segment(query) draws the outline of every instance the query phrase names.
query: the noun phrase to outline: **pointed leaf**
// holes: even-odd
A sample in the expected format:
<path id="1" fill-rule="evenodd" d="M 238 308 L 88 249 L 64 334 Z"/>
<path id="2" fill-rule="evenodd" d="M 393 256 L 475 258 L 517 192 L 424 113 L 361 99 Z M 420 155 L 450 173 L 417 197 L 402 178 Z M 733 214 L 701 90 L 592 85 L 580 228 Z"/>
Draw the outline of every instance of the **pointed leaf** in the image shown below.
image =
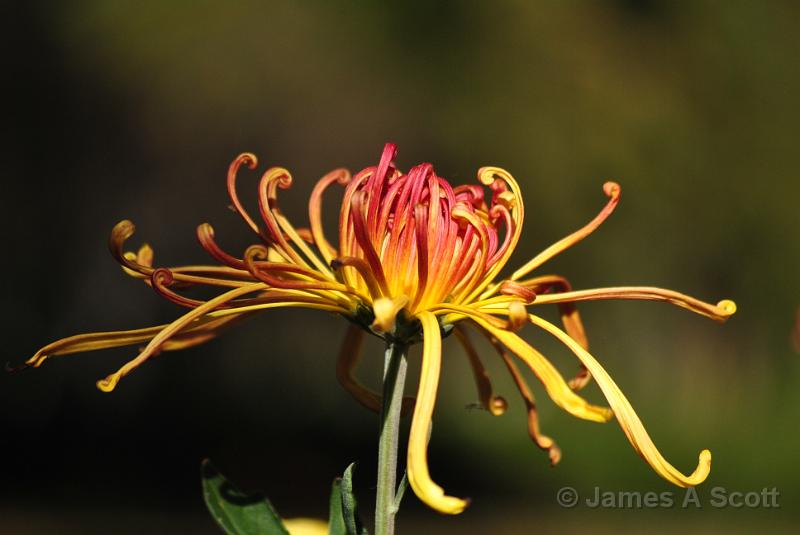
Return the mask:
<path id="1" fill-rule="evenodd" d="M 329 535 L 347 535 L 347 530 L 343 514 L 343 507 L 341 486 L 342 482 L 342 478 L 336 478 L 333 483 L 330 499 L 329 512 Z"/>
<path id="2" fill-rule="evenodd" d="M 280 518 L 269 501 L 261 495 L 247 495 L 241 492 L 222 476 L 213 466 L 207 458 L 202 464 L 202 482 L 204 498 L 208 508 L 218 525 L 229 535 L 289 535 Z"/>
<path id="3" fill-rule="evenodd" d="M 342 511 L 347 535 L 368 535 L 368 531 L 363 526 L 359 517 L 357 501 L 353 492 L 353 484 L 352 480 L 355 467 L 355 463 L 351 463 L 347 468 L 344 473 L 341 483 Z"/>

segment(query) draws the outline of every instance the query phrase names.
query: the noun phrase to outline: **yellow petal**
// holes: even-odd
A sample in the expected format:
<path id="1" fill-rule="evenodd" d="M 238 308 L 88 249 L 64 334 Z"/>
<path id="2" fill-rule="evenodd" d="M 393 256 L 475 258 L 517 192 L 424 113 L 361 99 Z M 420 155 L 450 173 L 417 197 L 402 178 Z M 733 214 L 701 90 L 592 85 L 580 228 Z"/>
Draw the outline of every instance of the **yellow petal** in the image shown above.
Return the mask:
<path id="1" fill-rule="evenodd" d="M 373 311 L 375 319 L 372 325 L 373 330 L 380 333 L 391 332 L 395 326 L 397 314 L 407 305 L 409 300 L 405 295 L 393 298 L 385 297 L 380 297 L 374 300 L 373 305 Z"/>
<path id="2" fill-rule="evenodd" d="M 512 274 L 510 280 L 515 281 L 526 275 L 562 252 L 566 250 L 582 240 L 589 235 L 601 225 L 613 212 L 619 201 L 621 192 L 621 188 L 617 183 L 609 181 L 603 184 L 603 188 L 604 192 L 609 199 L 606 205 L 595 218 L 583 227 L 553 244 L 540 253 Z"/>
<path id="3" fill-rule="evenodd" d="M 296 518 L 292 519 L 284 519 L 283 522 L 284 526 L 290 535 L 327 535 L 329 531 L 328 523 L 322 520 L 307 518 Z"/>
<path id="4" fill-rule="evenodd" d="M 496 338 L 512 352 L 525 362 L 543 384 L 548 394 L 557 405 L 571 414 L 580 418 L 601 423 L 610 420 L 613 416 L 612 411 L 606 407 L 594 406 L 578 395 L 570 388 L 556 368 L 539 352 L 529 345 L 516 334 L 496 327 L 477 316 L 473 316 L 472 319 Z"/>
<path id="5" fill-rule="evenodd" d="M 427 447 L 429 430 L 436 399 L 441 365 L 441 336 L 438 322 L 433 314 L 426 311 L 417 316 L 422 325 L 423 333 L 423 347 L 422 368 L 418 391 L 417 402 L 414 410 L 409 440 L 407 469 L 409 482 L 416 495 L 431 508 L 446 514 L 459 514 L 468 505 L 468 501 L 445 495 L 444 490 L 431 480 L 427 460 Z"/>
<path id="6" fill-rule="evenodd" d="M 541 295 L 537 297 L 535 304 L 562 303 L 572 303 L 580 301 L 623 299 L 663 301 L 684 308 L 718 321 L 723 322 L 736 312 L 736 304 L 730 300 L 723 300 L 714 305 L 675 291 L 655 287 L 635 286 L 633 287 L 611 287 L 572 291 Z"/>
<path id="7" fill-rule="evenodd" d="M 564 332 L 553 324 L 534 315 L 530 315 L 531 322 L 547 331 L 564 343 L 580 359 L 590 372 L 611 406 L 623 431 L 634 448 L 661 477 L 680 487 L 691 487 L 703 482 L 710 472 L 711 454 L 709 450 L 701 450 L 698 465 L 692 474 L 686 476 L 664 459 L 647 433 L 641 421 L 622 392 L 597 360 Z"/>

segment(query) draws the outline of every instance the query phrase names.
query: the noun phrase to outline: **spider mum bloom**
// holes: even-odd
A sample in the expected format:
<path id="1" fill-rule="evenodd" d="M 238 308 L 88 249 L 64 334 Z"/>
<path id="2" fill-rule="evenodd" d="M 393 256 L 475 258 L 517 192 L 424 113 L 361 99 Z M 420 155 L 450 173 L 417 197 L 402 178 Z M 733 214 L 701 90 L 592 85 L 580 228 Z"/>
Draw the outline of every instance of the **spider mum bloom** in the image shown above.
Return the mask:
<path id="1" fill-rule="evenodd" d="M 441 369 L 441 338 L 453 333 L 464 348 L 472 367 L 482 406 L 496 416 L 505 412 L 506 400 L 494 394 L 489 377 L 466 331 L 468 326 L 489 341 L 507 367 L 527 408 L 529 435 L 557 464 L 562 454 L 552 439 L 540 432 L 535 401 L 518 365 L 529 368 L 558 407 L 579 418 L 602 423 L 615 417 L 632 446 L 661 477 L 680 487 L 699 485 L 709 474 L 711 454 L 703 449 L 696 469 L 686 476 L 660 454 L 628 400 L 599 362 L 591 355 L 576 303 L 589 300 L 630 299 L 665 301 L 722 322 L 736 311 L 732 300 L 710 304 L 673 291 L 650 287 L 615 287 L 574 291 L 566 278 L 556 275 L 529 276 L 540 266 L 593 232 L 613 211 L 620 200 L 620 187 L 611 181 L 602 185 L 608 203 L 587 225 L 550 246 L 505 278 L 499 276 L 520 239 L 525 211 L 520 187 L 509 173 L 497 167 L 480 168 L 476 184 L 453 186 L 426 163 L 402 173 L 393 163 L 397 147 L 387 143 L 378 164 L 353 175 L 341 168 L 322 176 L 309 198 L 309 228 L 295 228 L 279 209 L 278 192 L 292 186 L 292 176 L 285 168 L 269 168 L 257 184 L 260 221 L 248 214 L 238 197 L 235 179 L 241 166 L 256 168 L 256 157 L 246 152 L 235 159 L 228 170 L 227 187 L 233 207 L 260 240 L 237 257 L 217 244 L 212 227 L 205 222 L 196 229 L 200 244 L 219 264 L 155 268 L 152 248 L 144 244 L 137 252 L 124 251 L 124 244 L 134 233 L 134 224 L 125 220 L 113 227 L 109 249 L 128 274 L 142 280 L 159 294 L 189 311 L 170 324 L 128 331 L 83 334 L 58 341 L 39 350 L 24 366 L 38 367 L 49 357 L 91 350 L 147 343 L 136 357 L 96 384 L 102 391 L 112 391 L 123 377 L 160 352 L 186 348 L 210 340 L 238 322 L 264 309 L 300 306 L 338 313 L 351 321 L 337 364 L 337 379 L 364 406 L 379 411 L 382 399 L 354 378 L 364 334 L 372 333 L 394 344 L 424 343 L 417 397 L 404 400 L 406 412 L 413 410 L 407 461 L 408 480 L 418 497 L 436 511 L 453 514 L 463 511 L 468 501 L 447 495 L 428 474 L 427 447 Z M 515 333 L 530 322 L 565 344 L 581 363 L 578 374 L 569 381 L 539 352 Z M 324 235 L 321 211 L 323 193 L 332 186 L 344 187 L 337 248 Z M 592 405 L 577 393 L 594 377 L 610 407 Z M 532 307 L 556 304 L 564 329 L 531 312 Z M 185 291 L 198 285 L 219 288 L 218 296 L 205 300 L 190 297 Z"/>

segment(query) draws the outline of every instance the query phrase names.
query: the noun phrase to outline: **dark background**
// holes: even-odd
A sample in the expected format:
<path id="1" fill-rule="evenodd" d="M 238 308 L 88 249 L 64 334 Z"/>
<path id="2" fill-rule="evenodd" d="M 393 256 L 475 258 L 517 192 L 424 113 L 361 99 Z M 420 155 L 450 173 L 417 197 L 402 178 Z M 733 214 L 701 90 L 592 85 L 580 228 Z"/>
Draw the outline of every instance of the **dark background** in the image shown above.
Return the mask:
<path id="1" fill-rule="evenodd" d="M 594 488 L 683 493 L 661 480 L 633 452 L 616 424 L 600 426 L 576 420 L 555 408 L 538 388 L 543 429 L 560 443 L 565 459 L 554 470 L 526 436 L 523 412 L 500 362 L 489 365 L 497 386 L 513 407 L 500 419 L 466 407 L 477 400 L 465 360 L 451 340 L 445 343 L 442 383 L 430 456 L 433 476 L 449 493 L 474 499 L 464 515 L 446 519 L 426 509 L 409 492 L 399 522 L 401 532 L 506 533 L 609 531 L 635 527 L 667 532 L 791 530 L 800 502 L 798 356 L 788 341 L 800 300 L 798 235 L 800 86 L 797 30 L 800 12 L 793 2 L 388 2 L 4 2 L 2 9 L 2 282 L 3 359 L 18 364 L 46 342 L 80 332 L 134 328 L 170 321 L 181 311 L 122 273 L 106 250 L 107 235 L 116 222 L 127 217 L 139 225 L 131 248 L 145 240 L 155 248 L 157 265 L 207 262 L 193 235 L 197 224 L 209 220 L 232 251 L 243 250 L 254 238 L 227 208 L 224 180 L 227 165 L 240 151 L 255 151 L 265 166 L 285 165 L 296 179 L 281 204 L 300 226 L 305 225 L 307 197 L 317 177 L 340 165 L 356 170 L 376 163 L 385 140 L 398 142 L 401 169 L 427 160 L 454 183 L 471 182 L 481 165 L 498 165 L 511 171 L 523 185 L 528 218 L 512 267 L 592 218 L 603 203 L 600 186 L 611 177 L 623 185 L 620 209 L 595 235 L 544 269 L 568 275 L 578 288 L 645 283 L 687 292 L 707 301 L 734 298 L 740 310 L 725 327 L 666 305 L 631 302 L 589 303 L 582 310 L 594 352 L 627 394 L 667 458 L 685 472 L 705 446 L 714 452 L 713 473 L 700 490 L 703 509 L 629 510 L 560 509 L 554 494 L 566 484 L 589 496 Z M 324 516 L 329 482 L 353 460 L 360 461 L 356 484 L 367 517 L 373 498 L 377 422 L 337 385 L 333 364 L 344 329 L 343 319 L 316 311 L 270 311 L 207 346 L 159 357 L 123 380 L 115 393 L 101 394 L 93 384 L 135 355 L 126 349 L 57 358 L 37 370 L 0 377 L 0 530 L 4 533 L 215 533 L 199 489 L 199 462 L 208 456 L 243 488 L 265 490 L 283 516 Z M 746 492 L 778 487 L 780 509 L 714 509 L 706 498 L 714 486 Z M 575 366 L 567 351 L 532 329 L 524 335 L 567 373 Z M 381 347 L 369 345 L 361 376 L 373 386 L 379 374 Z M 242 177 L 243 198 L 255 201 L 256 174 Z M 336 202 L 327 207 L 334 227 Z"/>

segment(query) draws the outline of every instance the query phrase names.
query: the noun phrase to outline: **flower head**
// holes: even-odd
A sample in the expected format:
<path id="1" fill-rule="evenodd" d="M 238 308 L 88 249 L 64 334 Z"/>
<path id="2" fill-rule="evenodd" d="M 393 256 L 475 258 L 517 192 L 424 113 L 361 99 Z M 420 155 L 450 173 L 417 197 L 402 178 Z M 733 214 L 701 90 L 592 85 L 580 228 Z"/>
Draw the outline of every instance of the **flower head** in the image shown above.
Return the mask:
<path id="1" fill-rule="evenodd" d="M 464 348 L 472 366 L 482 406 L 496 416 L 504 412 L 507 402 L 494 394 L 487 372 L 464 327 L 472 327 L 492 344 L 512 376 L 527 409 L 529 434 L 555 465 L 562 453 L 552 439 L 540 432 L 534 397 L 518 365 L 522 364 L 538 378 L 553 401 L 570 414 L 589 421 L 606 422 L 615 416 L 634 449 L 665 479 L 682 487 L 700 484 L 710 472 L 710 452 L 702 450 L 697 468 L 687 476 L 663 459 L 621 390 L 588 350 L 588 342 L 575 304 L 581 301 L 611 299 L 663 300 L 722 322 L 736 311 L 732 300 L 712 305 L 673 291 L 650 287 L 614 287 L 574 291 L 566 278 L 556 275 L 528 276 L 538 267 L 592 233 L 613 211 L 620 200 L 620 186 L 610 181 L 602 186 L 608 203 L 589 224 L 550 246 L 505 278 L 499 275 L 519 241 L 525 211 L 520 187 L 508 172 L 492 166 L 478 170 L 478 183 L 454 187 L 425 163 L 402 173 L 393 163 L 397 147 L 387 143 L 378 164 L 353 175 L 340 168 L 320 178 L 309 199 L 309 228 L 296 228 L 280 211 L 277 192 L 290 188 L 293 178 L 285 168 L 268 168 L 258 184 L 259 219 L 250 216 L 238 198 L 236 180 L 241 166 L 256 168 L 256 157 L 245 152 L 230 165 L 227 184 L 232 205 L 260 240 L 239 256 L 228 253 L 216 241 L 213 228 L 205 222 L 196 229 L 200 244 L 218 264 L 155 268 L 152 248 L 144 244 L 137 252 L 124 251 L 124 243 L 134 234 L 134 224 L 124 220 L 113 228 L 109 249 L 128 274 L 142 280 L 163 297 L 189 310 L 171 324 L 129 331 L 84 334 L 60 340 L 41 349 L 24 364 L 38 368 L 48 357 L 111 347 L 147 343 L 136 357 L 96 384 L 103 391 L 112 391 L 123 377 L 160 352 L 186 348 L 214 338 L 228 328 L 262 310 L 283 307 L 302 307 L 338 313 L 351 321 L 336 368 L 339 381 L 366 407 L 379 411 L 382 399 L 353 378 L 365 332 L 399 344 L 423 343 L 422 369 L 416 398 L 406 398 L 404 408 L 413 412 L 408 451 L 408 477 L 414 492 L 431 507 L 446 514 L 462 512 L 468 501 L 447 495 L 429 476 L 427 446 L 440 375 L 442 338 L 452 333 Z M 568 382 L 546 358 L 515 333 L 529 323 L 560 339 L 576 356 L 581 366 L 577 376 Z M 321 210 L 323 193 L 334 184 L 344 188 L 337 247 L 324 235 Z M 577 393 L 594 377 L 611 408 L 592 405 Z M 553 303 L 559 308 L 563 329 L 531 312 L 531 308 Z M 218 296 L 201 301 L 186 292 L 197 285 L 218 288 Z"/>

